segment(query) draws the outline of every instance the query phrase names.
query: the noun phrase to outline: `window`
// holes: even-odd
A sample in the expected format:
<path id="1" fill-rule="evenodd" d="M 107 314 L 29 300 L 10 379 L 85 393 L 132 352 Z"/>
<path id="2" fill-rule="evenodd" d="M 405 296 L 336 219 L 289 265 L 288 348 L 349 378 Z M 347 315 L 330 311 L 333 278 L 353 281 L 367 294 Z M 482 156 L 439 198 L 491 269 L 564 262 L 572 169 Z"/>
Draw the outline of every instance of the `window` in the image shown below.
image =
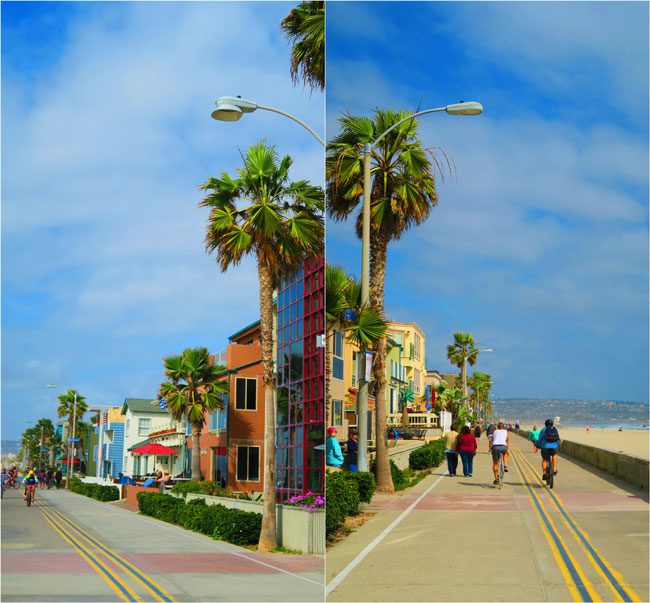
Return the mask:
<path id="1" fill-rule="evenodd" d="M 260 447 L 256 446 L 237 446 L 237 457 L 236 480 L 239 481 L 259 481 L 259 471 Z"/>
<path id="2" fill-rule="evenodd" d="M 126 471 L 127 466 L 128 462 L 128 456 L 124 456 L 123 467 L 123 471 Z"/>
<path id="3" fill-rule="evenodd" d="M 343 380 L 344 369 L 343 356 L 343 336 L 341 332 L 334 332 L 333 352 L 332 375 L 334 379 Z"/>
<path id="4" fill-rule="evenodd" d="M 420 355 L 421 343 L 422 339 L 418 333 L 414 333 L 414 354 L 415 358 L 420 359 Z"/>
<path id="5" fill-rule="evenodd" d="M 226 427 L 226 411 L 217 409 L 211 412 L 209 416 L 209 430 L 212 431 L 224 430 Z"/>
<path id="6" fill-rule="evenodd" d="M 236 395 L 235 408 L 238 410 L 256 410 L 257 408 L 256 400 L 257 396 L 257 379 L 240 378 L 236 378 Z"/>
<path id="7" fill-rule="evenodd" d="M 138 436 L 148 436 L 150 431 L 151 419 L 149 418 L 138 418 Z"/>
<path id="8" fill-rule="evenodd" d="M 128 435 L 129 431 L 130 424 L 130 420 L 126 420 L 125 427 L 125 435 Z"/>
<path id="9" fill-rule="evenodd" d="M 420 371 L 416 369 L 414 371 L 415 389 L 415 393 L 419 393 L 420 391 Z"/>
<path id="10" fill-rule="evenodd" d="M 332 426 L 342 426 L 343 422 L 343 402 L 339 400 L 332 400 Z"/>
<path id="11" fill-rule="evenodd" d="M 400 345 L 402 345 L 403 340 L 402 337 L 402 333 L 400 332 L 391 332 L 393 333 L 389 333 L 390 338 L 396 343 Z"/>

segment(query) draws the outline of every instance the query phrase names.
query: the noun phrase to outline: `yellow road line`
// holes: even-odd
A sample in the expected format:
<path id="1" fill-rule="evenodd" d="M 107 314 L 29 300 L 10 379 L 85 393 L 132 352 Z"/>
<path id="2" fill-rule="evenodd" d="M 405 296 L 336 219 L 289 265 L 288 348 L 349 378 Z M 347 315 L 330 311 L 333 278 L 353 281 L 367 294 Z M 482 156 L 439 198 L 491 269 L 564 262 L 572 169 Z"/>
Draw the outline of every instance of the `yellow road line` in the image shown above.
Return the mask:
<path id="1" fill-rule="evenodd" d="M 127 602 L 136 601 L 141 601 L 141 599 L 136 593 L 97 558 L 94 554 L 86 550 L 63 530 L 48 513 L 43 510 L 44 506 L 39 503 L 38 507 L 45 519 L 61 537 L 75 548 L 78 552 L 105 582 L 113 589 L 122 600 Z M 124 595 L 125 590 L 129 596 Z M 111 574 L 109 578 L 106 574 Z M 120 587 L 124 588 L 124 592 Z"/>
<path id="2" fill-rule="evenodd" d="M 593 602 L 603 601 L 585 575 L 582 569 L 571 553 L 550 516 L 544 509 L 540 499 L 530 486 L 526 484 L 527 491 L 533 502 L 533 508 L 537 510 L 538 514 L 538 518 L 544 534 L 559 568 L 575 601 L 584 601 L 579 591 L 579 587 L 571 573 L 570 568 L 560 552 L 559 547 L 561 546 L 565 555 L 569 560 L 581 582 Z M 523 482 L 527 479 L 515 454 L 514 458 L 515 464 Z M 551 535 L 552 531 L 559 545 L 555 542 Z"/>
<path id="3" fill-rule="evenodd" d="M 57 515 L 67 524 L 75 530 L 90 544 L 97 547 L 101 551 L 119 565 L 121 565 L 128 574 L 142 586 L 148 590 L 157 601 L 164 602 L 168 599 L 173 600 L 172 595 L 155 582 L 148 576 L 143 581 L 144 572 L 118 554 L 112 549 L 104 544 L 98 542 L 72 521 L 56 509 L 50 509 L 50 511 Z M 159 594 L 162 593 L 164 597 Z"/>
<path id="4" fill-rule="evenodd" d="M 578 526 L 577 522 L 573 516 L 567 510 L 560 496 L 555 491 L 551 492 L 549 490 L 549 495 L 560 512 L 560 515 L 572 534 L 583 550 L 597 572 L 612 591 L 616 601 L 625 601 L 612 581 L 603 570 L 598 562 L 599 561 L 604 565 L 618 583 L 620 587 L 626 591 L 632 601 L 641 602 L 642 600 L 639 596 L 625 581 L 624 577 L 611 566 L 611 565 L 593 545 L 590 538 L 586 532 Z M 513 447 L 519 454 L 522 460 L 532 470 L 535 480 L 542 485 L 542 480 L 540 479 L 531 463 L 526 459 L 521 451 L 517 448 Z M 586 546 L 584 541 L 587 541 L 591 550 Z M 568 517 L 572 521 L 567 521 Z"/>

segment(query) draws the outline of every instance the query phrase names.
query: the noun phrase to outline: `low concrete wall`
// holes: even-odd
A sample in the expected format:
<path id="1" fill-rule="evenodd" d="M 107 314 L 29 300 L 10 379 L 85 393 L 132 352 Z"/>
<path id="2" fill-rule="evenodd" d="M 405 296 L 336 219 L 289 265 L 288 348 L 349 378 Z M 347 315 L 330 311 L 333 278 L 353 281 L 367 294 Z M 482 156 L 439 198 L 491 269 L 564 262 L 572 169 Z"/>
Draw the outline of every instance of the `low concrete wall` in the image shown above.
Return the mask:
<path id="1" fill-rule="evenodd" d="M 607 449 L 600 448 L 563 439 L 560 444 L 559 452 L 577 459 L 647 491 L 649 490 L 649 460 Z M 527 438 L 529 434 L 529 430 L 513 430 L 514 432 Z"/>
<path id="2" fill-rule="evenodd" d="M 310 510 L 281 504 L 276 506 L 276 529 L 279 545 L 308 554 L 325 555 L 325 510 Z M 186 502 L 193 499 L 204 499 L 206 503 L 210 505 L 219 504 L 227 508 L 232 508 L 262 514 L 263 502 L 211 496 L 193 493 L 187 493 L 185 498 Z M 127 502 L 137 507 L 137 493 L 141 491 L 152 492 L 160 492 L 157 488 L 145 488 L 130 486 L 127 489 Z M 180 493 L 169 492 L 169 494 L 178 498 L 184 498 Z"/>
<path id="3" fill-rule="evenodd" d="M 409 456 L 412 451 L 423 446 L 427 443 L 425 440 L 404 440 L 404 443 L 389 449 L 389 459 L 395 462 L 395 463 L 399 469 L 404 469 L 409 467 Z M 374 452 L 369 455 L 371 462 L 376 457 Z"/>

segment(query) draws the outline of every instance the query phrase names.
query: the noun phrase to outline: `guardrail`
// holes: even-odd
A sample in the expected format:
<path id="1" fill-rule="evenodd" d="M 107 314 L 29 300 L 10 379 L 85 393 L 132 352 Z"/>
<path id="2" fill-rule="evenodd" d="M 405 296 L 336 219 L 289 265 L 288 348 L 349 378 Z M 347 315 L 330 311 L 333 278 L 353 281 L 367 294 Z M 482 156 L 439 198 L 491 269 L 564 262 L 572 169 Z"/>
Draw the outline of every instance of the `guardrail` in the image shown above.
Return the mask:
<path id="1" fill-rule="evenodd" d="M 438 415 L 431 413 L 407 413 L 408 421 L 408 425 L 404 426 L 403 421 L 404 416 L 403 413 L 391 413 L 387 415 L 387 426 L 392 427 L 409 427 L 431 429 L 439 427 L 439 420 Z"/>

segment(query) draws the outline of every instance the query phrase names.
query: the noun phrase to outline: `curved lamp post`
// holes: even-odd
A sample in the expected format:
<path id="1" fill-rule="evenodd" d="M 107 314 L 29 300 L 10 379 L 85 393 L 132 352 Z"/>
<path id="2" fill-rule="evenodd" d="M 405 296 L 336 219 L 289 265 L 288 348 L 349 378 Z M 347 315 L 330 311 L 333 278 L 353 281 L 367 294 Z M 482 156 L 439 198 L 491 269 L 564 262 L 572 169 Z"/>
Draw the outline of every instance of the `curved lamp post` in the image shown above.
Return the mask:
<path id="1" fill-rule="evenodd" d="M 371 160 L 373 147 L 375 146 L 396 127 L 408 120 L 414 119 L 425 114 L 443 111 L 451 115 L 477 115 L 483 113 L 483 106 L 477 102 L 461 102 L 442 107 L 423 110 L 415 113 L 397 122 L 378 136 L 373 142 L 365 143 L 363 151 L 363 199 L 362 222 L 362 258 L 361 281 L 361 305 L 367 304 L 369 299 L 369 283 L 370 261 L 369 245 L 370 237 L 370 207 L 371 185 Z M 358 428 L 358 465 L 359 471 L 367 471 L 367 444 L 368 381 L 360 381 L 357 400 Z M 366 375 L 366 355 L 364 350 L 362 357 L 361 375 Z M 380 438 L 383 443 L 383 436 L 376 428 L 376 445 L 379 446 Z M 378 412 L 376 416 L 378 421 Z"/>
<path id="2" fill-rule="evenodd" d="M 218 98 L 216 102 L 216 108 L 211 115 L 213 119 L 217 120 L 230 122 L 239 121 L 244 113 L 251 113 L 259 109 L 277 113 L 291 119 L 299 124 L 312 134 L 322 146 L 325 146 L 324 140 L 311 128 L 301 120 L 290 114 L 279 109 L 259 104 L 255 102 L 240 97 L 224 96 Z"/>

